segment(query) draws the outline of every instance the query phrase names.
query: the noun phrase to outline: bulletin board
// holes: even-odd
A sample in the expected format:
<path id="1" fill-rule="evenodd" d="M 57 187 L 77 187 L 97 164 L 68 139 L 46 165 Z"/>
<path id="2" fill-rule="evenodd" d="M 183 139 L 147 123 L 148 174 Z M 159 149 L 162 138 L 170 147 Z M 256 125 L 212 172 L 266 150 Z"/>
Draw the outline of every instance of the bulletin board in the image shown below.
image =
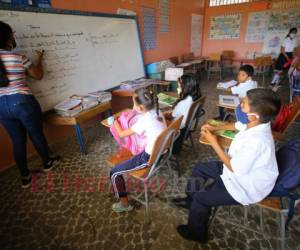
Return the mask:
<path id="1" fill-rule="evenodd" d="M 261 11 L 259 12 L 252 12 L 248 14 L 248 18 L 246 35 L 245 40 L 248 43 L 256 43 L 263 42 L 265 38 L 268 29 L 270 13 L 267 11 Z"/>
<path id="2" fill-rule="evenodd" d="M 240 32 L 241 24 L 242 14 L 228 14 L 230 15 L 215 16 L 211 17 L 209 39 L 212 40 L 235 39 L 238 39 L 240 36 Z"/>
<path id="3" fill-rule="evenodd" d="M 299 31 L 300 29 L 300 9 L 289 9 L 291 10 L 283 11 L 272 11 L 270 12 L 268 29 L 264 40 L 263 53 L 266 53 L 271 54 L 275 56 L 279 54 L 280 48 L 281 45 L 284 38 L 287 34 L 290 28 L 295 27 L 297 27 Z"/>

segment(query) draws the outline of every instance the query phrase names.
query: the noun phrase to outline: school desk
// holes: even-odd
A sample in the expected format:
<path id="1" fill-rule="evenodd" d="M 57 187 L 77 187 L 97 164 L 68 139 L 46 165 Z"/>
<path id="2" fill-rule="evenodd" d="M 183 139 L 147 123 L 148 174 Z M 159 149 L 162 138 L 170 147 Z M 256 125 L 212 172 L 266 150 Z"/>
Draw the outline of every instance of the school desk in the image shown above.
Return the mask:
<path id="1" fill-rule="evenodd" d="M 122 113 L 131 110 L 129 109 L 125 109 L 120 111 L 119 112 L 112 115 L 114 118 L 115 121 Z M 107 119 L 102 120 L 100 123 L 104 126 L 109 128 L 111 125 L 109 125 L 108 120 L 110 118 L 105 118 Z"/>
<path id="2" fill-rule="evenodd" d="M 218 135 L 217 134 L 217 139 L 221 147 L 226 150 L 227 149 L 230 147 L 232 140 L 233 139 L 226 138 L 222 136 Z M 284 139 L 282 134 L 278 132 L 274 131 L 272 131 L 273 139 L 276 141 L 282 141 Z M 201 134 L 199 140 L 199 141 L 201 144 L 210 145 L 210 144 Z"/>
<path id="3" fill-rule="evenodd" d="M 110 115 L 111 113 L 111 102 L 104 102 L 106 103 L 101 103 L 96 106 L 91 108 L 87 110 L 85 110 L 71 117 L 67 117 L 61 116 L 55 113 L 51 113 L 47 115 L 45 119 L 47 123 L 54 125 L 69 126 L 74 126 L 76 135 L 80 148 L 81 153 L 83 154 L 87 154 L 86 148 L 84 140 L 81 129 L 81 124 L 93 118 L 102 113 L 107 111 Z"/>

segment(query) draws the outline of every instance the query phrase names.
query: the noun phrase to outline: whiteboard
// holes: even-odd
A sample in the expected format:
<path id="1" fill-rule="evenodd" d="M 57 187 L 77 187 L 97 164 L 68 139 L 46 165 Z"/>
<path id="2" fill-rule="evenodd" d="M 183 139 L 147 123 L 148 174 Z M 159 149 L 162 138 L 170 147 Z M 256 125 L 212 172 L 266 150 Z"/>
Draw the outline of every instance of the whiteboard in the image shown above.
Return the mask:
<path id="1" fill-rule="evenodd" d="M 34 94 L 42 106 L 43 112 L 52 109 L 54 105 L 66 98 L 74 94 L 83 95 L 93 91 L 110 89 L 119 85 L 122 81 L 135 79 L 145 76 L 143 59 L 137 22 L 135 17 L 101 14 L 86 15 L 65 11 L 59 11 L 59 14 L 54 11 L 45 13 L 19 10 L 2 10 L 0 12 L 0 20 L 8 23 L 16 32 L 17 49 L 20 49 L 19 53 L 26 53 L 27 56 L 34 61 L 36 56 L 36 50 L 45 49 L 44 64 L 44 78 L 39 81 L 30 80 L 29 84 Z"/>

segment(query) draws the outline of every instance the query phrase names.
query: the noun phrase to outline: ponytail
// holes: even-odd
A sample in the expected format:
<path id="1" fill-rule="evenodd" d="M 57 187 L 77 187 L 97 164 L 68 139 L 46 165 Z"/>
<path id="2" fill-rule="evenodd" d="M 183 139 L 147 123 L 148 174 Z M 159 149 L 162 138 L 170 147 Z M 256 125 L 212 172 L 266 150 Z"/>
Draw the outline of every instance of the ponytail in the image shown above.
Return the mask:
<path id="1" fill-rule="evenodd" d="M 0 61 L 0 88 L 5 87 L 7 87 L 9 85 L 9 81 L 5 67 L 3 62 L 1 58 Z"/>
<path id="2" fill-rule="evenodd" d="M 152 94 L 152 98 L 156 112 L 157 116 L 157 120 L 161 122 L 163 121 L 163 118 L 160 116 L 159 111 L 159 104 L 157 94 L 156 96 L 153 92 Z"/>

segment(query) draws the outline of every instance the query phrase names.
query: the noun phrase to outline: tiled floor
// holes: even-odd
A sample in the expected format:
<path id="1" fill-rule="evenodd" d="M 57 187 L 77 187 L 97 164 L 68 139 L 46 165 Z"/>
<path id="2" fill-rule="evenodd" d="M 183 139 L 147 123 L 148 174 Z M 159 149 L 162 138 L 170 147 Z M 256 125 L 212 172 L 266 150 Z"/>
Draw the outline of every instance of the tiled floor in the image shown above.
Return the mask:
<path id="1" fill-rule="evenodd" d="M 210 231 L 211 239 L 208 244 L 202 245 L 192 242 L 183 240 L 176 232 L 176 226 L 186 222 L 187 214 L 185 210 L 174 208 L 170 202 L 171 198 L 183 194 L 186 181 L 194 164 L 199 161 L 208 161 L 217 158 L 209 146 L 197 144 L 196 153 L 186 149 L 181 156 L 180 160 L 183 176 L 179 179 L 175 172 L 166 169 L 162 171 L 160 181 L 167 180 L 167 184 L 163 186 L 151 200 L 150 204 L 151 216 L 151 224 L 144 222 L 144 207 L 137 205 L 133 212 L 122 214 L 112 213 L 111 206 L 114 201 L 113 195 L 109 191 L 108 177 L 109 168 L 105 162 L 106 157 L 115 150 L 116 146 L 108 131 L 97 123 L 89 123 L 84 130 L 85 137 L 89 152 L 88 156 L 81 156 L 74 136 L 69 138 L 53 146 L 53 150 L 63 156 L 62 164 L 48 175 L 38 173 L 32 190 L 21 190 L 18 172 L 15 167 L 0 173 L 1 186 L 0 195 L 1 204 L 0 209 L 0 249 L 7 249 L 114 249 L 149 249 L 153 250 L 190 249 L 276 249 L 278 242 L 276 213 L 264 210 L 265 228 L 263 234 L 259 228 L 258 208 L 251 205 L 247 224 L 243 227 L 243 208 L 236 206 L 229 208 L 221 208 L 216 217 Z M 215 81 L 211 81 L 202 84 L 203 93 L 208 96 L 205 107 L 206 113 L 203 121 L 208 117 L 213 117 L 217 115 L 217 110 L 215 104 L 218 93 L 215 89 Z M 300 249 L 300 206 L 295 211 L 296 215 L 291 223 L 287 241 L 287 249 Z M 288 138 L 300 138 L 300 124 L 295 124 L 288 130 Z M 30 161 L 30 165 L 33 170 L 40 167 L 40 160 L 35 158 Z M 280 93 L 283 99 L 287 99 L 287 94 L 283 87 Z M 198 133 L 195 133 L 195 142 L 198 138 Z"/>

